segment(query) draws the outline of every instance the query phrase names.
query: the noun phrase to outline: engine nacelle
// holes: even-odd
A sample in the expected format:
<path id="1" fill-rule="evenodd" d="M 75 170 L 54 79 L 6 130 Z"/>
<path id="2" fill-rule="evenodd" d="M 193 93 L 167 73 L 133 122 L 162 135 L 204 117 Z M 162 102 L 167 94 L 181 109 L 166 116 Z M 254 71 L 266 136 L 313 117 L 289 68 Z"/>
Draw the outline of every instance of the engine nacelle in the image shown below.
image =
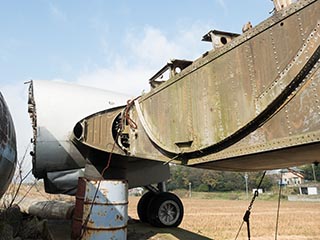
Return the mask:
<path id="1" fill-rule="evenodd" d="M 58 82 L 48 81 L 32 81 L 29 88 L 29 112 L 33 127 L 33 140 L 34 148 L 31 154 L 33 157 L 33 173 L 36 178 L 43 178 L 46 191 L 52 193 L 59 193 L 74 194 L 77 186 L 77 180 L 79 176 L 83 176 L 85 166 L 90 175 L 100 174 L 105 165 L 111 150 L 111 146 L 109 152 L 100 151 L 88 146 L 83 145 L 79 140 L 81 138 L 84 131 L 81 121 L 91 115 L 103 112 L 110 112 L 110 118 L 105 122 L 98 123 L 110 126 L 104 133 L 96 133 L 95 137 L 103 137 L 105 134 L 110 136 L 110 146 L 114 142 L 113 137 L 113 126 L 119 112 L 122 110 L 131 96 L 93 88 Z M 161 162 L 130 158 L 119 146 L 113 153 L 113 159 L 110 170 L 107 173 L 109 178 L 124 178 L 128 179 L 130 187 L 143 186 L 163 181 L 169 178 L 169 166 L 164 166 Z M 152 170 L 146 172 L 146 168 Z"/>

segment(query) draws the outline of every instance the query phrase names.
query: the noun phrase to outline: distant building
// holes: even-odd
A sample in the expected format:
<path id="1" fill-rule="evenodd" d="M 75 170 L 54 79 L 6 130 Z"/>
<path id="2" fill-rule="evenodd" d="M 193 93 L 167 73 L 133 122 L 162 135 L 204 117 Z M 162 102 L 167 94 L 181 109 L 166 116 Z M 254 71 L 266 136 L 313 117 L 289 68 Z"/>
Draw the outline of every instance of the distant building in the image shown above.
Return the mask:
<path id="1" fill-rule="evenodd" d="M 289 186 L 296 186 L 302 184 L 304 181 L 304 176 L 300 172 L 291 170 L 292 169 L 288 169 L 286 173 L 285 171 L 282 176 L 282 184 Z"/>
<path id="2" fill-rule="evenodd" d="M 283 169 L 268 171 L 268 173 L 266 174 L 273 176 L 274 179 L 278 181 L 279 184 L 287 186 L 299 186 L 299 185 L 304 183 L 304 177 L 301 170 L 297 168 L 293 168 L 289 169 Z M 282 173 L 282 178 L 280 181 L 280 177 Z"/>
<path id="3" fill-rule="evenodd" d="M 310 183 L 304 184 L 302 184 L 299 188 L 299 193 L 302 195 L 316 195 L 320 194 L 320 185 L 319 183 L 311 182 Z"/>

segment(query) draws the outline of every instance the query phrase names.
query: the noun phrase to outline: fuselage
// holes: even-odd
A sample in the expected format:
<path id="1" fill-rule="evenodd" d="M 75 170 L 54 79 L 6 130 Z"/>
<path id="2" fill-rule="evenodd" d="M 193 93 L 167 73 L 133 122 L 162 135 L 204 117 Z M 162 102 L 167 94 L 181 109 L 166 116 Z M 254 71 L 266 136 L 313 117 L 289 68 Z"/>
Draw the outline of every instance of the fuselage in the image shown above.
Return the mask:
<path id="1" fill-rule="evenodd" d="M 13 122 L 7 105 L 1 93 L 0 94 L 0 198 L 4 194 L 8 187 L 12 179 L 14 173 L 17 160 L 16 139 L 15 131 Z"/>

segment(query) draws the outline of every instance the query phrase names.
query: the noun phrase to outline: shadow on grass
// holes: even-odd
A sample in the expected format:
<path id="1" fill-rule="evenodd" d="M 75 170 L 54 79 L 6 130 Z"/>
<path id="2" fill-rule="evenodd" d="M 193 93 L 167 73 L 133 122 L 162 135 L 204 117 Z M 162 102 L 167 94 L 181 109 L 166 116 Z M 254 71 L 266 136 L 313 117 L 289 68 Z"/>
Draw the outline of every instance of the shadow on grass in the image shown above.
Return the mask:
<path id="1" fill-rule="evenodd" d="M 187 230 L 180 228 L 159 228 L 153 227 L 148 224 L 142 223 L 137 220 L 133 220 L 135 221 L 128 224 L 128 232 L 127 236 L 128 240 L 147 240 L 151 238 L 152 237 L 157 236 L 156 240 L 157 239 L 163 239 L 168 240 L 173 239 L 194 240 L 210 240 L 212 239 L 201 235 L 197 233 L 191 232 Z"/>

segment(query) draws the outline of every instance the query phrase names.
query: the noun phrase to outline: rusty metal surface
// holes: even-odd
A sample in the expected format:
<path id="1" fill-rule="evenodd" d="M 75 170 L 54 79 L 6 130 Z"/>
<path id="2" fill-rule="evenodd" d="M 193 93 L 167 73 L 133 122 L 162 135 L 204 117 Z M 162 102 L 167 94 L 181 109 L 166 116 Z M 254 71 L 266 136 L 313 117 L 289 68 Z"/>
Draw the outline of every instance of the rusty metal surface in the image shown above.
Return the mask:
<path id="1" fill-rule="evenodd" d="M 85 230 L 83 236 L 84 239 L 126 239 L 126 232 L 128 217 L 128 186 L 126 181 L 116 180 L 109 180 L 93 181 L 85 180 L 86 184 L 83 214 L 83 229 Z M 89 221 L 85 221 L 87 217 Z"/>
<path id="2" fill-rule="evenodd" d="M 73 217 L 71 234 L 71 238 L 74 239 L 79 239 L 81 235 L 83 218 L 84 196 L 85 197 L 86 182 L 84 178 L 79 178 L 78 181 L 76 196 L 75 208 L 73 213 Z"/>
<path id="3" fill-rule="evenodd" d="M 177 156 L 179 160 L 187 159 L 190 165 L 225 159 L 250 154 L 255 154 L 278 149 L 310 143 L 315 143 L 320 140 L 316 137 L 309 137 L 316 135 L 319 128 L 316 97 L 319 91 L 315 82 L 319 79 L 318 68 L 320 39 L 319 34 L 320 30 L 319 1 L 299 1 L 284 11 L 279 11 L 275 15 L 236 39 L 228 45 L 216 51 L 209 52 L 206 56 L 197 60 L 184 71 L 136 101 L 136 109 L 139 120 L 144 130 L 153 143 L 170 158 Z M 268 144 L 257 147 L 253 144 L 248 145 L 247 135 L 258 135 L 256 142 L 264 141 L 265 136 L 256 134 L 264 131 L 269 126 Z M 289 108 L 290 116 L 284 116 L 287 121 L 304 118 L 305 124 L 304 128 L 294 123 L 284 128 L 288 123 L 284 122 L 282 112 L 284 107 Z M 301 101 L 305 101 L 305 105 L 301 106 Z M 133 148 L 138 149 L 137 145 L 133 144 Z M 309 140 L 300 141 L 302 137 Z M 290 144 L 282 144 L 290 140 Z M 278 132 L 284 133 L 279 137 Z M 309 126 L 313 120 L 313 127 Z M 314 86 L 308 89 L 307 85 Z"/>
<path id="4" fill-rule="evenodd" d="M 136 106 L 140 113 L 139 118 L 144 120 L 144 127 L 150 137 L 161 149 L 174 154 L 202 151 L 206 148 L 213 146 L 229 138 L 248 126 L 264 111 L 277 100 L 277 99 L 294 80 L 297 76 L 309 62 L 310 58 L 315 54 L 320 42 L 319 38 L 313 36 L 316 32 L 313 27 L 320 28 L 317 26 L 319 17 L 315 10 L 316 6 L 310 7 L 300 13 L 305 19 L 301 26 L 306 34 L 305 39 L 298 38 L 295 31 L 290 30 L 297 28 L 298 14 L 284 17 L 277 23 L 259 34 L 245 41 L 240 45 L 221 55 L 215 59 L 197 67 L 194 72 L 183 74 L 178 78 L 169 81 L 157 91 L 152 92 L 141 98 Z M 165 105 L 160 103 L 165 99 L 170 99 L 171 104 Z M 320 4 L 315 1 L 314 5 Z"/>
<path id="5" fill-rule="evenodd" d="M 0 199 L 7 189 L 12 179 L 15 169 L 17 158 L 16 142 L 16 138 L 14 126 L 12 118 L 7 105 L 1 93 L 0 94 Z"/>
<path id="6" fill-rule="evenodd" d="M 79 123 L 83 129 L 81 129 L 82 134 L 76 139 L 89 147 L 104 151 L 109 152 L 113 151 L 113 153 L 123 153 L 123 151 L 117 146 L 119 145 L 114 146 L 114 138 L 115 138 L 113 130 L 113 124 L 115 121 L 117 116 L 120 114 L 124 107 L 118 108 L 100 112 L 89 117 L 85 119 Z"/>
<path id="7" fill-rule="evenodd" d="M 171 76 L 169 80 L 153 87 L 151 91 L 137 99 L 134 105 L 124 109 L 135 124 L 134 128 L 127 126 L 119 136 L 125 136 L 125 142 L 117 142 L 122 151 L 117 148 L 117 153 L 131 157 L 154 160 L 169 161 L 207 168 L 233 170 L 248 170 L 269 169 L 306 163 L 318 160 L 318 145 L 320 145 L 320 106 L 319 102 L 320 88 L 319 60 L 320 56 L 320 1 L 312 0 L 300 0 L 286 8 L 275 12 L 273 16 L 221 47 L 208 52 L 181 71 Z M 95 137 L 94 132 L 102 131 L 109 135 L 100 143 L 94 143 L 90 146 L 109 153 L 110 127 L 102 128 L 95 123 L 106 117 L 102 113 L 85 120 L 93 123 L 85 131 Z M 308 150 L 308 154 L 303 153 Z"/>

